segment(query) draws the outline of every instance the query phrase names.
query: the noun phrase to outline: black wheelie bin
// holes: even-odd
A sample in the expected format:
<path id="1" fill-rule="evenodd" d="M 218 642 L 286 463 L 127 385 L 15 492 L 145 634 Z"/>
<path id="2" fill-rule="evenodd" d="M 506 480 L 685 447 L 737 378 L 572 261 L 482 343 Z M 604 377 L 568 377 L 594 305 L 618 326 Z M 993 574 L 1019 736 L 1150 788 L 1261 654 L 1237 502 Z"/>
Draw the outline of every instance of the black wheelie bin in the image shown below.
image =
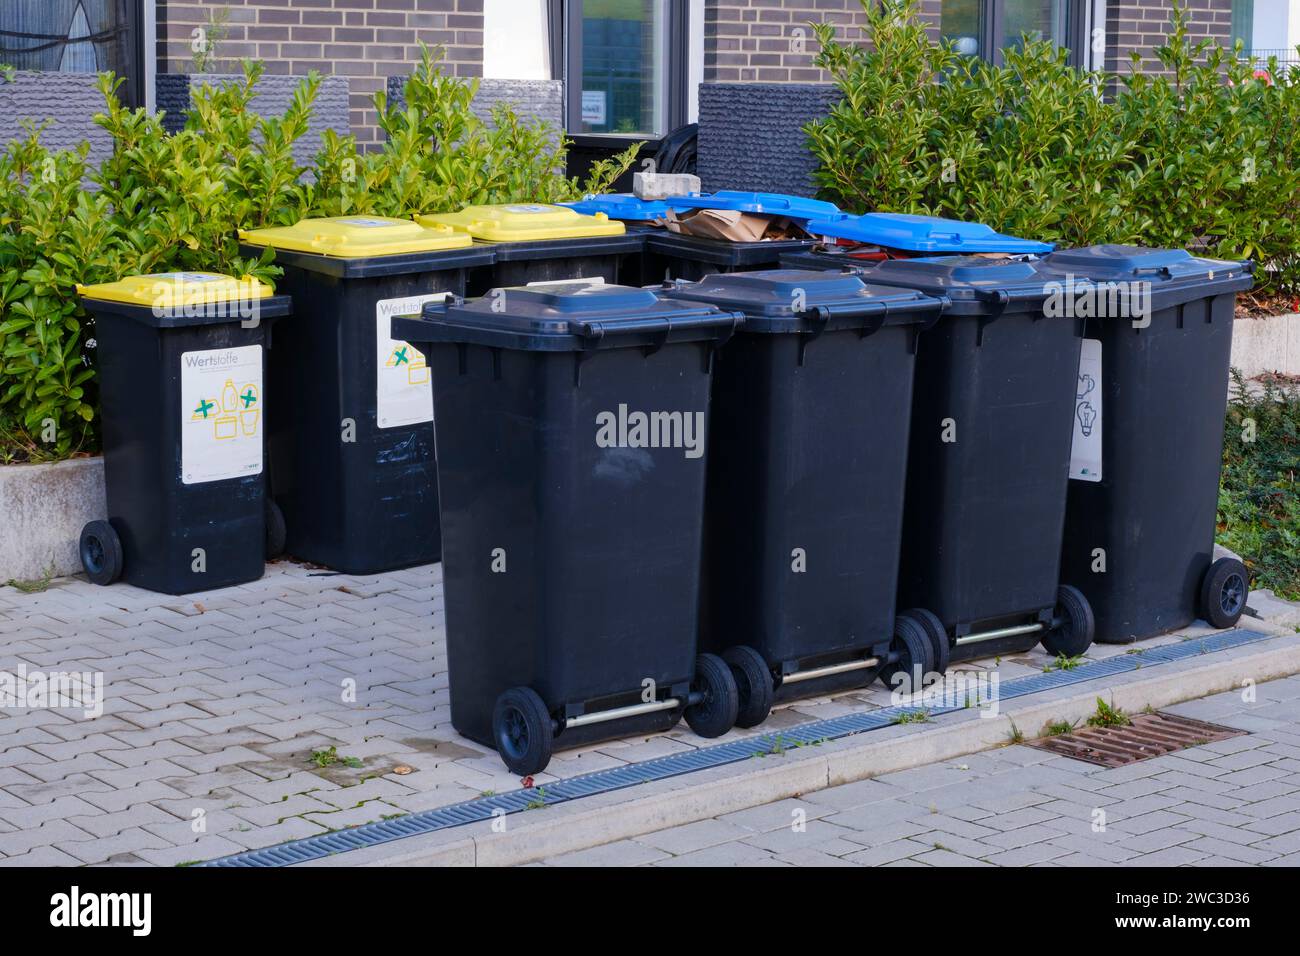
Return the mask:
<path id="1" fill-rule="evenodd" d="M 1185 251 L 1118 245 L 1102 245 L 1053 253 L 1043 263 L 1058 279 L 1062 309 L 1081 316 L 1086 334 L 1077 382 L 1073 445 L 1063 553 L 1063 575 L 1082 590 L 1093 607 L 1098 641 L 1126 643 L 1186 626 L 1199 616 L 1218 628 L 1234 626 L 1246 607 L 1250 575 L 1240 561 L 1230 557 L 1212 560 L 1236 292 L 1251 288 L 1253 264 L 1196 258 Z"/>
<path id="2" fill-rule="evenodd" d="M 716 656 L 696 652 L 706 457 L 705 431 L 714 351 L 743 319 L 738 313 L 661 297 L 655 291 L 618 286 L 559 283 L 508 289 L 499 297 L 426 306 L 422 316 L 396 320 L 397 333 L 425 349 L 433 366 L 439 457 L 449 678 L 453 726 L 464 736 L 497 749 L 510 770 L 526 776 L 545 768 L 554 748 L 620 735 L 668 730 L 683 716 L 701 736 L 719 736 L 735 723 L 738 690 L 728 667 Z"/>
<path id="3" fill-rule="evenodd" d="M 255 281 L 199 271 L 135 276 L 112 283 L 77 287 L 85 308 L 94 317 L 95 357 L 99 377 L 108 519 L 88 522 L 81 534 L 78 552 L 90 581 L 106 586 L 121 577 L 129 584 L 165 594 L 187 594 L 260 579 L 271 544 L 267 528 L 277 522 L 266 496 L 264 475 L 266 354 L 272 320 L 290 313 L 290 299 Z"/>
<path id="4" fill-rule="evenodd" d="M 491 263 L 491 251 L 473 247 L 469 238 L 446 227 L 428 229 L 408 220 L 359 215 L 303 220 L 294 225 L 240 232 L 242 243 L 256 254 L 270 246 L 284 272 L 280 287 L 294 297 L 296 317 L 278 325 L 278 345 L 270 356 L 270 488 L 284 515 L 286 550 L 293 556 L 353 575 L 435 563 L 440 555 L 432 393 L 426 361 L 418 349 L 390 334 L 394 315 L 417 313 L 425 302 L 464 292 L 468 269 Z"/>
<path id="5" fill-rule="evenodd" d="M 709 438 L 701 647 L 721 655 L 732 668 L 739 690 L 738 726 L 751 727 L 765 720 L 775 700 L 869 683 L 878 674 L 913 689 L 935 668 L 935 636 L 915 612 L 894 616 L 915 352 L 922 329 L 937 322 L 945 301 L 908 289 L 866 285 L 854 275 L 825 271 L 771 270 L 714 275 L 700 281 L 665 284 L 668 295 L 745 313 L 745 325 L 719 353 L 714 379 Z"/>
<path id="6" fill-rule="evenodd" d="M 898 602 L 900 607 L 918 607 L 934 614 L 950 640 L 952 660 L 1027 650 L 1040 641 L 1049 652 L 1072 657 L 1083 653 L 1093 640 L 1093 621 L 1088 602 L 1077 588 L 1060 580 L 1060 549 L 1065 517 L 1074 393 L 1082 336 L 1080 321 L 1047 313 L 1048 278 L 1036 261 L 953 256 L 884 261 L 862 273 L 865 282 L 909 287 L 951 300 L 939 323 L 921 337 L 916 369 Z"/>
<path id="7" fill-rule="evenodd" d="M 537 203 L 509 203 L 469 206 L 455 212 L 431 213 L 415 217 L 420 224 L 454 229 L 473 238 L 477 248 L 492 249 L 492 265 L 471 270 L 467 293 L 475 297 L 488 294 L 493 289 L 564 280 L 599 279 L 609 283 L 639 284 L 644 237 L 640 231 L 628 231 L 622 222 L 610 219 L 603 213 L 584 215 L 566 206 Z"/>

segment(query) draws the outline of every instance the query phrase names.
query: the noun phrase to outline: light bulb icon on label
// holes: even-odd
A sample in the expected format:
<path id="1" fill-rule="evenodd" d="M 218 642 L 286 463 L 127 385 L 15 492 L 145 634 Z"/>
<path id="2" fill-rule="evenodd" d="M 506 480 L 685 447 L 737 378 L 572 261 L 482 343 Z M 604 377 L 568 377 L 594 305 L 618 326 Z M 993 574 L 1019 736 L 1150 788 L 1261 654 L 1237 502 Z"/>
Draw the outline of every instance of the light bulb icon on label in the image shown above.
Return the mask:
<path id="1" fill-rule="evenodd" d="M 1078 404 L 1076 411 L 1076 416 L 1081 427 L 1082 435 L 1089 438 L 1097 418 L 1097 412 L 1090 402 L 1084 401 Z"/>

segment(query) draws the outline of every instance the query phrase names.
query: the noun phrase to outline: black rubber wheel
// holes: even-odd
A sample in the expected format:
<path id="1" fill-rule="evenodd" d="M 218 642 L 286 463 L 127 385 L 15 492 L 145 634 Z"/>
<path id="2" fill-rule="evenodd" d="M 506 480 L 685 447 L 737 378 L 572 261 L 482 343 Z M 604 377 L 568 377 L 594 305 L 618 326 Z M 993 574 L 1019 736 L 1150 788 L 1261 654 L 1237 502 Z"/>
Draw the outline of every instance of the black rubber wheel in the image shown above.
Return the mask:
<path id="1" fill-rule="evenodd" d="M 285 551 L 287 534 L 285 522 L 282 510 L 274 500 L 268 496 L 265 502 L 265 523 L 266 527 L 265 556 L 269 561 L 281 557 Z"/>
<path id="2" fill-rule="evenodd" d="M 123 552 L 118 534 L 107 520 L 94 520 L 85 525 L 81 533 L 79 543 L 79 554 L 82 565 L 90 581 L 98 585 L 109 585 L 120 578 L 123 567 Z"/>
<path id="3" fill-rule="evenodd" d="M 520 776 L 531 776 L 545 769 L 553 753 L 553 722 L 544 702 L 535 691 L 526 687 L 517 687 L 505 691 L 496 701 L 493 713 L 493 738 L 500 756 L 509 770 Z"/>
<path id="4" fill-rule="evenodd" d="M 935 666 L 933 645 L 923 621 L 905 612 L 896 616 L 894 634 L 891 651 L 898 653 L 898 659 L 880 669 L 880 678 L 887 688 L 909 694 L 921 689 L 926 676 L 934 671 Z"/>
<path id="5" fill-rule="evenodd" d="M 918 620 L 925 629 L 932 646 L 934 663 L 932 680 L 936 680 L 944 674 L 950 665 L 951 646 L 948 633 L 941 620 L 931 611 L 921 608 L 912 608 L 904 613 Z"/>
<path id="6" fill-rule="evenodd" d="M 1234 558 L 1224 557 L 1215 561 L 1207 570 L 1202 582 L 1199 597 L 1199 615 L 1215 628 L 1230 628 L 1237 624 L 1246 608 L 1249 591 L 1250 574 L 1243 563 Z"/>
<path id="7" fill-rule="evenodd" d="M 722 658 L 729 667 L 738 689 L 738 709 L 735 725 L 743 728 L 749 728 L 762 723 L 770 713 L 773 702 L 774 692 L 772 674 L 762 655 L 752 647 L 739 645 L 729 649 L 722 654 Z"/>
<path id="8" fill-rule="evenodd" d="M 1071 658 L 1081 655 L 1092 645 L 1095 633 L 1095 620 L 1090 604 L 1082 593 L 1071 585 L 1059 585 L 1057 595 L 1057 602 L 1054 612 L 1053 627 L 1046 633 L 1041 642 L 1044 649 L 1051 654 Z"/>
<path id="9" fill-rule="evenodd" d="M 727 663 L 714 654 L 702 654 L 697 657 L 695 678 L 691 685 L 692 693 L 698 692 L 703 695 L 699 702 L 685 708 L 685 718 L 692 731 L 701 737 L 714 738 L 723 735 L 735 725 L 739 707 L 737 683 Z"/>

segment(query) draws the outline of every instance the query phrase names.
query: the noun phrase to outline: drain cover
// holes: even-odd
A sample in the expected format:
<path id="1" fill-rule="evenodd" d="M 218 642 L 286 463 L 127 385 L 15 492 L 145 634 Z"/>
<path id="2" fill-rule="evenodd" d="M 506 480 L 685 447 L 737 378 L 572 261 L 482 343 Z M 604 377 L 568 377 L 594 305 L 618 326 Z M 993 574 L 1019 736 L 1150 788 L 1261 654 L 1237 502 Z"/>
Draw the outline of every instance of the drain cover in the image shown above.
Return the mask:
<path id="1" fill-rule="evenodd" d="M 1129 726 L 1089 727 L 1063 735 L 1045 737 L 1032 741 L 1028 745 L 1064 756 L 1112 768 L 1214 741 L 1244 735 L 1246 731 L 1158 712 L 1133 717 Z"/>

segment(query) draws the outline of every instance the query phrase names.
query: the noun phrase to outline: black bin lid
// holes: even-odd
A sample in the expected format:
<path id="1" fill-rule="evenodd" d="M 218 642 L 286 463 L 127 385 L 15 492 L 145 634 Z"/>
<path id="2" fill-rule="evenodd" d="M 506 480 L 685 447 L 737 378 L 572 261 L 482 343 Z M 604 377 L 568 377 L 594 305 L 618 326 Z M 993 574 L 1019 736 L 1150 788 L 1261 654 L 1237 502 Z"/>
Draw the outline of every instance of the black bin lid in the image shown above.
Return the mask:
<path id="1" fill-rule="evenodd" d="M 742 313 L 723 310 L 709 304 L 668 299 L 653 290 L 595 283 L 560 282 L 498 289 L 481 298 L 469 301 L 455 300 L 426 304 L 421 315 L 393 318 L 393 336 L 420 345 L 424 343 L 464 343 L 530 351 L 574 351 L 598 348 L 625 347 L 728 338 L 743 320 Z"/>
<path id="2" fill-rule="evenodd" d="M 863 269 L 860 273 L 867 282 L 918 289 L 928 294 L 948 296 L 952 304 L 950 311 L 968 314 L 973 311 L 1040 311 L 1052 288 L 1049 284 L 1058 282 L 1060 277 L 1043 269 L 1042 260 L 951 255 L 882 261 L 873 267 Z"/>
<path id="3" fill-rule="evenodd" d="M 856 274 L 823 270 L 773 269 L 712 275 L 695 282 L 678 281 L 665 284 L 665 294 L 673 298 L 704 302 L 745 313 L 745 332 L 770 333 L 819 331 L 828 328 L 860 328 L 890 324 L 933 322 L 945 306 L 945 300 L 913 289 L 864 283 Z"/>

